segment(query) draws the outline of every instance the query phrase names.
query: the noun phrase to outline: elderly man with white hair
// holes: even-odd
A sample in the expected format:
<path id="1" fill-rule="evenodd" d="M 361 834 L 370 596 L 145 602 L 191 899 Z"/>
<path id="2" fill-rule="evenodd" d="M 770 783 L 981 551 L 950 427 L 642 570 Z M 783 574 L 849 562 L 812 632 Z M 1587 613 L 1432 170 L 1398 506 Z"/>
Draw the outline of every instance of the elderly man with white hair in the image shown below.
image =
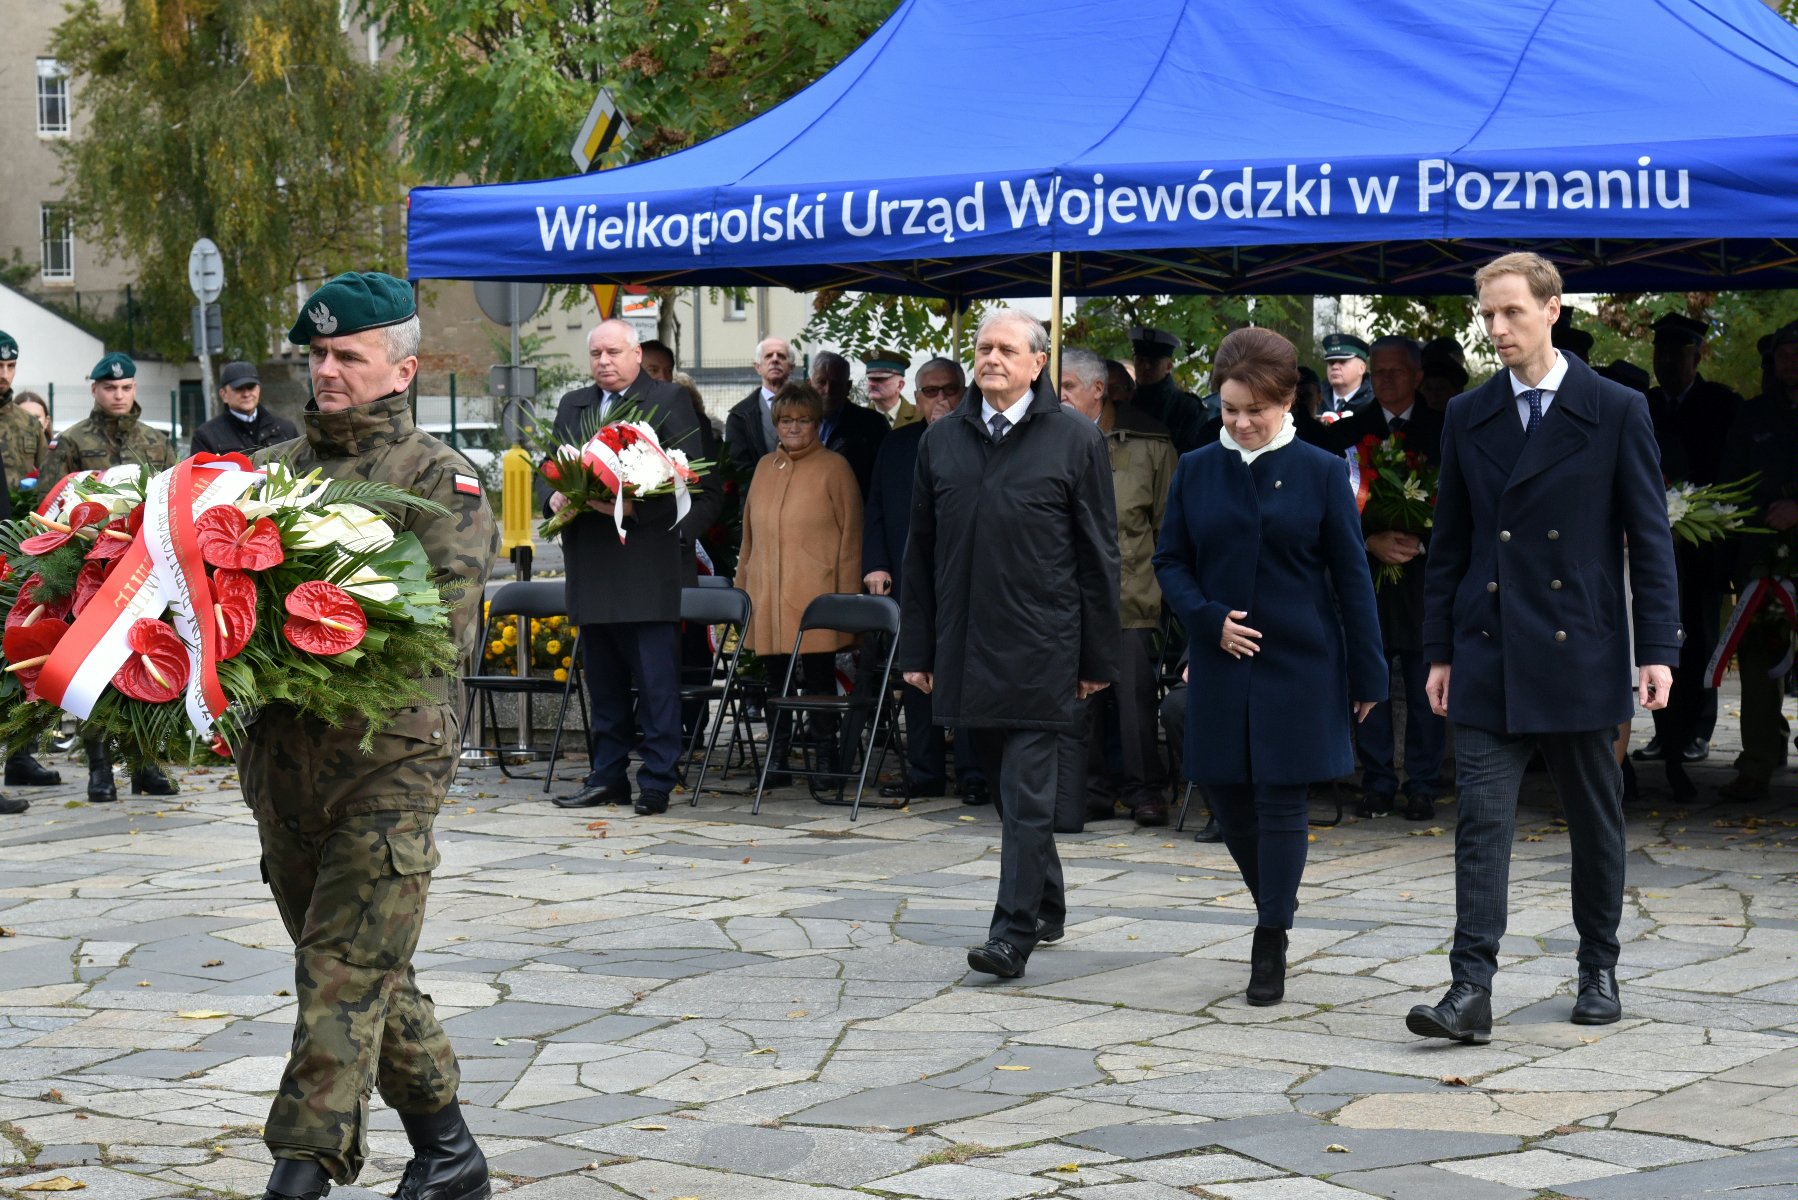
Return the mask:
<path id="1" fill-rule="evenodd" d="M 1076 704 L 1114 681 L 1119 635 L 1116 519 L 1105 442 L 1094 422 L 1061 404 L 1043 370 L 1047 360 L 1047 334 L 1035 317 L 1002 307 L 983 319 L 976 337 L 974 382 L 957 411 L 929 426 L 919 448 L 906 559 L 899 660 L 906 682 L 933 696 L 933 719 L 968 733 L 1003 814 L 999 891 L 987 941 L 967 954 L 971 969 L 1004 978 L 1018 978 L 1037 943 L 1061 938 L 1066 915 L 1061 871 L 1052 828 L 1057 789 L 1059 736 L 1074 727 Z"/>
<path id="2" fill-rule="evenodd" d="M 725 439 L 731 462 L 746 478 L 763 456 L 775 450 L 779 445 L 771 415 L 772 398 L 792 378 L 794 362 L 791 348 L 787 339 L 771 336 L 763 339 L 756 345 L 754 368 L 761 382 L 728 411 L 725 428 Z"/>

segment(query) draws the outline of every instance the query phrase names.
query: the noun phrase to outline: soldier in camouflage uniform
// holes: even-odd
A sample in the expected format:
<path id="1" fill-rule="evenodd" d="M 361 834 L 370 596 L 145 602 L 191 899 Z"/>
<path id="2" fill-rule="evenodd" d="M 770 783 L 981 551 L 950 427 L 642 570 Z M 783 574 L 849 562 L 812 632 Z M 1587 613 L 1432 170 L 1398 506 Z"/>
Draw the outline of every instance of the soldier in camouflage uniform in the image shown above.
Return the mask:
<path id="1" fill-rule="evenodd" d="M 48 444 L 41 424 L 34 415 L 15 405 L 13 387 L 19 354 L 18 344 L 10 334 L 0 330 L 0 465 L 5 470 L 0 479 L 0 515 L 25 515 L 10 513 L 10 490 L 26 486 L 26 480 L 34 481 Z M 32 753 L 34 747 L 27 745 L 20 748 L 6 759 L 5 780 L 6 786 L 50 786 L 62 783 L 60 774 L 40 764 Z M 0 814 L 16 814 L 26 810 L 30 803 L 24 799 L 0 795 Z"/>
<path id="2" fill-rule="evenodd" d="M 295 945 L 297 1014 L 293 1047 L 264 1131 L 275 1161 L 265 1200 L 316 1200 L 335 1182 L 352 1182 L 365 1162 L 368 1098 L 373 1085 L 399 1114 L 415 1154 L 395 1194 L 398 1200 L 484 1200 L 490 1193 L 486 1163 L 457 1106 L 458 1065 L 430 1000 L 417 989 L 411 959 L 420 935 L 431 874 L 440 861 L 432 825 L 457 767 L 460 742 L 460 680 L 439 675 L 421 680 L 433 701 L 400 711 L 367 754 L 359 749 L 363 728 L 334 728 L 271 708 L 251 724 L 239 756 L 242 787 L 260 830 L 263 873 Z M 415 427 L 405 394 L 418 368 L 419 325 L 409 285 L 385 274 L 347 274 L 329 281 L 307 303 L 288 340 L 308 347 L 314 398 L 303 414 L 304 437 L 257 452 L 257 462 L 284 461 L 301 474 L 320 467 L 327 477 L 377 480 L 437 502 L 450 511 L 446 518 L 407 509 L 389 515 L 393 523 L 417 535 L 451 604 L 451 633 L 466 656 L 477 639 L 484 585 L 498 548 L 498 532 L 473 470 L 457 452 Z"/>
<path id="3" fill-rule="evenodd" d="M 142 464 L 157 472 L 173 467 L 178 460 L 175 446 L 166 434 L 140 422 L 141 409 L 136 400 L 136 364 L 128 355 L 115 352 L 103 357 L 88 375 L 95 406 L 89 416 L 68 429 L 44 459 L 39 474 L 39 490 L 46 491 L 71 471 L 98 471 L 129 463 Z M 93 804 L 118 800 L 109 746 L 100 739 L 84 739 L 89 773 L 87 797 Z M 132 772 L 132 793 L 166 797 L 179 789 L 156 765 L 146 765 Z"/>

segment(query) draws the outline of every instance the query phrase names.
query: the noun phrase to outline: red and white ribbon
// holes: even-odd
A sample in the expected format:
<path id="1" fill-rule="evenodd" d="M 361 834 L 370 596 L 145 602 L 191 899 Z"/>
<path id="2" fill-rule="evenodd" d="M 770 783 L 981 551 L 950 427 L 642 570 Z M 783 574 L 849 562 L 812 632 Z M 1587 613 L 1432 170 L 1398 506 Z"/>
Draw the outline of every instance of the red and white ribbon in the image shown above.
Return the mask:
<path id="1" fill-rule="evenodd" d="M 1777 604 L 1784 609 L 1788 626 L 1798 628 L 1798 589 L 1792 580 L 1763 577 L 1754 581 L 1738 600 L 1726 623 L 1717 647 L 1706 669 L 1706 686 L 1714 688 L 1720 687 L 1728 664 L 1735 656 L 1754 618 L 1769 604 Z M 1781 661 L 1769 673 L 1770 678 L 1780 678 L 1791 668 L 1793 656 L 1788 636 L 1788 649 Z"/>

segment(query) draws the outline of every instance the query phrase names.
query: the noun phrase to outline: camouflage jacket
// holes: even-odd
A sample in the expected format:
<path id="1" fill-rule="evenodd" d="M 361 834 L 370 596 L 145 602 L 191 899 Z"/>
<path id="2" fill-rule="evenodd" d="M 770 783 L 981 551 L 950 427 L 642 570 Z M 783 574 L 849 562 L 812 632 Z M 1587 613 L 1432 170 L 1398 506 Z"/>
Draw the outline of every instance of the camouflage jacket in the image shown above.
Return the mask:
<path id="1" fill-rule="evenodd" d="M 180 461 L 175 446 L 167 434 L 141 422 L 141 407 L 134 403 L 129 413 L 114 416 L 95 408 L 86 419 L 65 430 L 39 466 L 40 492 L 46 490 L 65 475 L 75 471 L 94 470 L 131 463 L 143 464 L 155 471 L 166 470 Z"/>
<path id="2" fill-rule="evenodd" d="M 39 419 L 15 405 L 9 391 L 0 401 L 0 463 L 3 463 L 7 486 L 17 489 L 25 479 L 37 476 L 50 447 Z"/>

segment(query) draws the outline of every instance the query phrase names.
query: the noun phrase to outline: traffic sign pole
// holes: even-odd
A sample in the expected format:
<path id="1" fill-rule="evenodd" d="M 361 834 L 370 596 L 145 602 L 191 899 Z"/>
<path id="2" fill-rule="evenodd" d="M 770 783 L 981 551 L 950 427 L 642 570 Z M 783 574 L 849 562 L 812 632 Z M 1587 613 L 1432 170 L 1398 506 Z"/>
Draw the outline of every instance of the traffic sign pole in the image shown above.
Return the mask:
<path id="1" fill-rule="evenodd" d="M 202 368 L 203 406 L 208 417 L 212 416 L 216 395 L 210 354 L 223 348 L 211 345 L 207 308 L 218 301 L 224 286 L 222 255 L 212 239 L 201 237 L 191 248 L 188 263 L 188 277 L 191 289 L 199 304 L 195 326 L 195 349 Z"/>

